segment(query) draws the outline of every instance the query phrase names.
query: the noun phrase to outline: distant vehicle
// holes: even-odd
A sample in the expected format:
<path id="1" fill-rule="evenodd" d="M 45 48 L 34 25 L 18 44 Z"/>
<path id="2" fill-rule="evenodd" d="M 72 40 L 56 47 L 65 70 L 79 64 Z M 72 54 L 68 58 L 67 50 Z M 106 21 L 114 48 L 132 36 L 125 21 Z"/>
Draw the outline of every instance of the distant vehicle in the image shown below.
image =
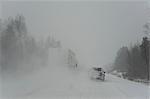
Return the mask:
<path id="1" fill-rule="evenodd" d="M 90 73 L 91 79 L 95 80 L 93 79 L 97 80 L 101 80 L 104 81 L 105 79 L 105 72 L 102 68 L 98 67 L 93 67 L 90 71 Z"/>

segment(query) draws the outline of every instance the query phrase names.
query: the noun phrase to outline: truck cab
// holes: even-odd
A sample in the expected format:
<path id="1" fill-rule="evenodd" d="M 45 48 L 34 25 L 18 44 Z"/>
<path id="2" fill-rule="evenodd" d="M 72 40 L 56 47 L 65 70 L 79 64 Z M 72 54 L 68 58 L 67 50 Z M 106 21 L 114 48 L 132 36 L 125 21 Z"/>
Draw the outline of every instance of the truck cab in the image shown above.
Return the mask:
<path id="1" fill-rule="evenodd" d="M 100 80 L 104 81 L 105 79 L 105 71 L 100 67 L 93 67 L 91 70 L 91 79 Z"/>

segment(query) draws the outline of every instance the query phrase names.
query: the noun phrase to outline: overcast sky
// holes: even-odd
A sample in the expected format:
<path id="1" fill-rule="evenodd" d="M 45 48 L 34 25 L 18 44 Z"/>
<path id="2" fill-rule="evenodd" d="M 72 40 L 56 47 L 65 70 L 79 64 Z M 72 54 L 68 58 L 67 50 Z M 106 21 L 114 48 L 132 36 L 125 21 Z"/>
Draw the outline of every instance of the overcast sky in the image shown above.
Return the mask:
<path id="1" fill-rule="evenodd" d="M 60 40 L 65 48 L 71 48 L 76 53 L 79 60 L 87 65 L 99 65 L 103 66 L 103 65 L 111 63 L 114 59 L 119 48 L 123 46 L 128 46 L 132 43 L 139 41 L 142 37 L 142 27 L 148 20 L 148 3 L 144 2 L 18 2 L 12 1 L 14 2 L 2 2 L 2 18 L 6 18 L 9 16 L 15 16 L 19 14 L 23 15 L 26 19 L 27 26 L 28 30 L 33 36 L 38 38 L 42 37 L 46 37 L 47 35 L 51 35 L 58 40 Z"/>

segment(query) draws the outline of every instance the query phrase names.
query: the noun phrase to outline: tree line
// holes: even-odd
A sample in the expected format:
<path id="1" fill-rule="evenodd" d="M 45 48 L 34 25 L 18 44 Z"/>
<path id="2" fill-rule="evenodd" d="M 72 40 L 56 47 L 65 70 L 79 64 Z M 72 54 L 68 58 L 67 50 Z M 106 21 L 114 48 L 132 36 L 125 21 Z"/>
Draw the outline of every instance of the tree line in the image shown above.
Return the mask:
<path id="1" fill-rule="evenodd" d="M 49 52 L 49 48 L 61 48 L 61 42 L 54 39 L 53 37 L 47 36 L 47 38 L 43 40 L 36 40 L 36 38 L 32 37 L 27 30 L 27 29 L 24 16 L 20 15 L 19 15 L 14 18 L 12 16 L 5 20 L 0 20 L 0 65 L 3 72 L 8 71 L 6 70 L 16 71 L 20 70 L 31 71 L 39 66 L 47 66 L 48 62 Z M 74 52 L 73 51 L 69 49 L 67 52 L 67 57 L 68 65 L 72 67 L 77 67 L 77 63 L 78 63 Z"/>
<path id="2" fill-rule="evenodd" d="M 27 30 L 25 19 L 22 15 L 19 15 L 14 18 L 12 16 L 5 20 L 1 20 L 0 23 L 0 62 L 1 67 L 2 71 L 8 70 L 17 71 L 17 69 L 19 69 L 23 68 L 29 70 L 31 70 L 32 67 L 36 65 L 37 66 L 42 65 L 40 66 L 46 65 L 48 57 L 48 49 L 52 47 L 54 48 L 59 47 L 61 47 L 60 41 L 56 41 L 56 40 L 49 36 L 47 38 L 45 41 L 41 40 L 37 41 L 34 37 L 30 36 Z"/>
<path id="3" fill-rule="evenodd" d="M 148 36 L 145 36 L 140 43 L 137 43 L 129 47 L 123 46 L 125 47 L 120 48 L 118 52 L 117 51 L 117 55 L 114 63 L 114 70 L 116 70 L 120 72 L 124 73 L 123 76 L 128 78 L 129 79 L 144 79 L 149 80 L 150 78 L 149 72 L 150 70 L 150 38 L 149 40 Z"/>

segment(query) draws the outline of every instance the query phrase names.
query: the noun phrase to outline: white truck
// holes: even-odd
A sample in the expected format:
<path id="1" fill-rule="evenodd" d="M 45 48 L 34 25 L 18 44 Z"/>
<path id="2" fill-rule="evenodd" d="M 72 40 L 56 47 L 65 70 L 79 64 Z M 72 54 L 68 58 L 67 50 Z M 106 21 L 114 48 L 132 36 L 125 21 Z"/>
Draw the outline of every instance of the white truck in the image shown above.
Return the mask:
<path id="1" fill-rule="evenodd" d="M 102 68 L 98 67 L 94 67 L 90 69 L 90 76 L 92 80 L 99 80 L 104 81 L 105 79 L 105 72 Z"/>

